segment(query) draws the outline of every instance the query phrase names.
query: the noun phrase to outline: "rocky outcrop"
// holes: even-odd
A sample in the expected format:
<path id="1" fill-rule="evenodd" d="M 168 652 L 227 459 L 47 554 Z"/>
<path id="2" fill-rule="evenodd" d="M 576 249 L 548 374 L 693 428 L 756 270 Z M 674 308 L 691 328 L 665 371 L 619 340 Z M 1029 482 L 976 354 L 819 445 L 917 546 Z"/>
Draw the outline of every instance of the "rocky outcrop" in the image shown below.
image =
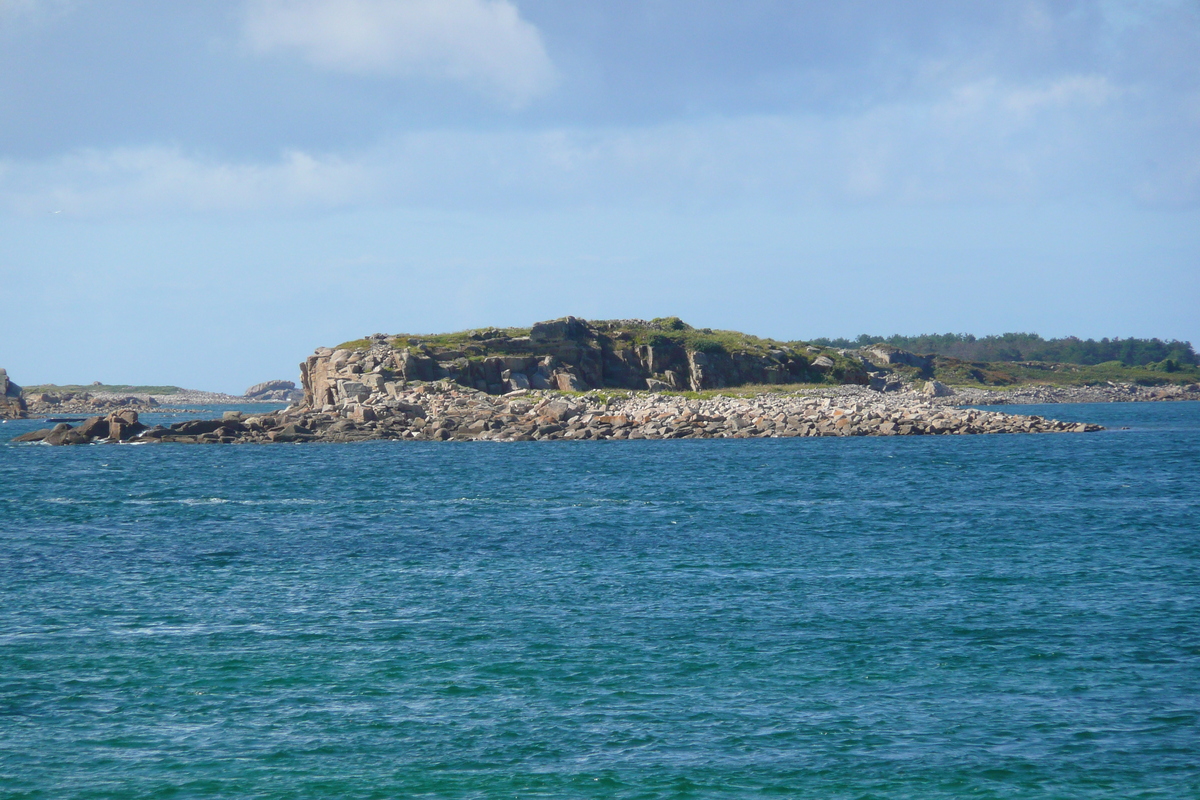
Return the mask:
<path id="1" fill-rule="evenodd" d="M 96 416 L 87 419 L 76 426 L 61 422 L 52 428 L 34 431 L 14 438 L 14 442 L 41 443 L 55 445 L 89 444 L 97 441 L 127 442 L 133 440 L 147 430 L 147 426 L 140 422 L 136 411 L 129 409 L 113 412 L 105 417 Z"/>
<path id="2" fill-rule="evenodd" d="M 303 399 L 303 393 L 298 390 L 294 382 L 283 380 L 272 380 L 256 384 L 245 391 L 244 396 L 246 400 L 254 402 L 297 402 Z"/>
<path id="3" fill-rule="evenodd" d="M 874 363 L 882 365 L 904 365 L 923 371 L 929 370 L 932 366 L 934 360 L 932 356 L 915 354 L 886 344 L 877 344 L 863 350 L 864 355 Z"/>
<path id="4" fill-rule="evenodd" d="M 725 332 L 691 328 L 675 318 L 654 321 L 624 320 L 591 322 L 571 317 L 534 324 L 528 331 L 488 329 L 450 337 L 375 336 L 340 348 L 320 348 L 300 366 L 305 406 L 315 409 L 333 409 L 394 396 L 410 383 L 448 380 L 464 387 L 495 395 L 528 388 L 579 392 L 597 389 L 622 389 L 662 391 L 698 391 L 755 384 L 777 385 L 802 382 L 867 383 L 867 372 L 861 361 L 828 349 L 796 347 Z"/>
<path id="5" fill-rule="evenodd" d="M 21 387 L 10 381 L 5 369 L 0 368 L 0 419 L 16 419 L 26 416 L 27 409 Z"/>

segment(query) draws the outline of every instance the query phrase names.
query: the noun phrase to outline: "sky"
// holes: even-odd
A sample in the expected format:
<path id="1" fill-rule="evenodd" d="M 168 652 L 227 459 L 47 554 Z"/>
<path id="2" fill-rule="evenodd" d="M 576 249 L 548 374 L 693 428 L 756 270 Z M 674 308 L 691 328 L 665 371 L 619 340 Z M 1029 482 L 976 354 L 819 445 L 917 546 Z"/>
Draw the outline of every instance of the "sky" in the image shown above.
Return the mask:
<path id="1" fill-rule="evenodd" d="M 262 379 L 298 379 L 297 364 L 315 349 L 375 333 L 422 333 L 528 324 L 569 314 L 596 319 L 678 316 L 698 327 L 734 329 L 777 339 L 952 332 L 1200 339 L 1200 3 L 1195 0 L 839 0 L 609 0 L 593 3 L 529 0 L 0 0 L 0 362 L 15 382 L 168 384 L 238 393 Z"/>

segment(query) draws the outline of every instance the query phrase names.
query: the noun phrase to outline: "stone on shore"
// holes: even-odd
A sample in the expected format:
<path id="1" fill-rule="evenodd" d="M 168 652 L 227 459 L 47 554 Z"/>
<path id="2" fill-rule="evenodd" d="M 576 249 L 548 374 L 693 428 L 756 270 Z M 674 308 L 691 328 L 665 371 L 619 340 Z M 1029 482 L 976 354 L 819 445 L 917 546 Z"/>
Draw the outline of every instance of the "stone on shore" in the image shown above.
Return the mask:
<path id="1" fill-rule="evenodd" d="M 935 380 L 931 380 L 926 383 L 922 393 L 930 397 L 948 397 L 954 395 L 954 390 L 942 382 Z"/>

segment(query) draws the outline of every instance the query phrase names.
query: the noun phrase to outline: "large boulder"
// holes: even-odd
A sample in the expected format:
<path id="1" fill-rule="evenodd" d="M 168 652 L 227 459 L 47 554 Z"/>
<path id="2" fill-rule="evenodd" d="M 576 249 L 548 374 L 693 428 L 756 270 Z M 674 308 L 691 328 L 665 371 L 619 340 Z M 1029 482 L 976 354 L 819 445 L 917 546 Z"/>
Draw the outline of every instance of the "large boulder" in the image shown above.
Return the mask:
<path id="1" fill-rule="evenodd" d="M 295 382 L 284 380 L 269 380 L 254 385 L 248 388 L 243 394 L 247 397 L 252 397 L 267 392 L 282 390 L 292 390 L 296 388 Z"/>
<path id="2" fill-rule="evenodd" d="M 76 430 L 86 436 L 93 438 L 108 438 L 109 434 L 110 423 L 108 419 L 99 416 L 95 416 L 87 419 L 78 425 Z"/>
<path id="3" fill-rule="evenodd" d="M 951 396 L 955 394 L 954 390 L 942 382 L 934 380 L 930 380 L 925 385 L 923 392 L 926 395 L 932 397 L 944 397 Z"/>
<path id="4" fill-rule="evenodd" d="M 914 367 L 921 370 L 928 370 L 932 365 L 933 361 L 932 357 L 919 355 L 885 344 L 876 344 L 866 350 L 865 355 L 869 360 L 886 365 L 892 365 L 899 364 Z"/>
<path id="5" fill-rule="evenodd" d="M 274 431 L 269 432 L 268 436 L 272 441 L 282 443 L 288 443 L 312 441 L 316 438 L 312 431 L 301 425 L 292 423 Z"/>
<path id="6" fill-rule="evenodd" d="M 586 321 L 570 316 L 555 320 L 535 323 L 530 330 L 530 340 L 534 345 L 558 342 L 569 339 L 573 340 L 586 338 L 595 334 Z"/>
<path id="7" fill-rule="evenodd" d="M 84 437 L 67 423 L 58 423 L 41 441 L 53 445 L 61 445 L 79 443 L 79 439 Z"/>
<path id="8" fill-rule="evenodd" d="M 303 395 L 298 391 L 294 382 L 285 380 L 272 380 L 262 382 L 250 387 L 245 391 L 244 396 L 249 400 L 261 401 L 290 402 L 300 399 Z"/>
<path id="9" fill-rule="evenodd" d="M 107 438 L 116 441 L 128 441 L 147 430 L 147 426 L 140 422 L 136 411 L 130 409 L 112 412 L 107 418 L 108 425 Z"/>
<path id="10" fill-rule="evenodd" d="M 558 372 L 553 376 L 557 390 L 563 391 L 584 392 L 589 388 L 584 382 L 575 375 L 567 372 Z"/>
<path id="11" fill-rule="evenodd" d="M 170 426 L 172 431 L 178 434 L 189 435 L 200 435 L 213 432 L 227 423 L 222 419 L 215 419 L 213 420 L 191 420 L 173 424 Z"/>
<path id="12" fill-rule="evenodd" d="M 513 372 L 506 369 L 502 377 L 507 384 L 509 391 L 526 390 L 530 389 L 530 382 L 528 376 L 522 372 Z"/>

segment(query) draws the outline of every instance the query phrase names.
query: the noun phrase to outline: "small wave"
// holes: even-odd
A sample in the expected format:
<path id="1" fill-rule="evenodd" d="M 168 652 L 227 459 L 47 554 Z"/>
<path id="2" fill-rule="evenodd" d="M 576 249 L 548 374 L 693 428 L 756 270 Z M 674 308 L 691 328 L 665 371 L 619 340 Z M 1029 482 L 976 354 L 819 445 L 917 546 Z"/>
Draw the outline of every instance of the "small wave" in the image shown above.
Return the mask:
<path id="1" fill-rule="evenodd" d="M 178 505 L 197 506 L 230 504 L 244 506 L 319 505 L 329 501 L 305 498 L 254 499 L 241 500 L 215 497 L 199 498 L 180 498 L 158 499 L 133 498 L 116 500 L 112 499 L 96 499 L 61 497 L 41 498 L 42 503 L 68 505 L 109 505 L 113 504 L 139 506 Z M 14 498 L 4 498 L 4 502 L 23 502 Z"/>

